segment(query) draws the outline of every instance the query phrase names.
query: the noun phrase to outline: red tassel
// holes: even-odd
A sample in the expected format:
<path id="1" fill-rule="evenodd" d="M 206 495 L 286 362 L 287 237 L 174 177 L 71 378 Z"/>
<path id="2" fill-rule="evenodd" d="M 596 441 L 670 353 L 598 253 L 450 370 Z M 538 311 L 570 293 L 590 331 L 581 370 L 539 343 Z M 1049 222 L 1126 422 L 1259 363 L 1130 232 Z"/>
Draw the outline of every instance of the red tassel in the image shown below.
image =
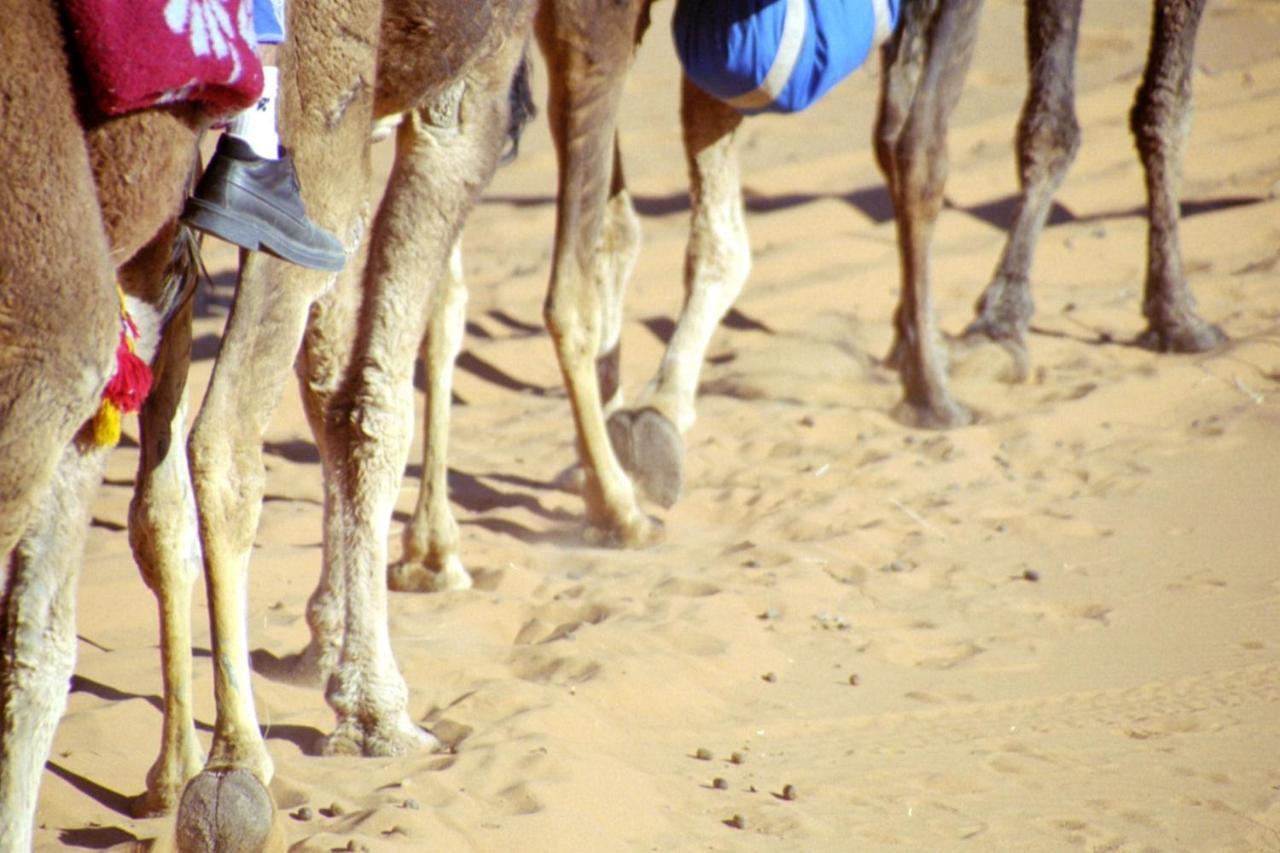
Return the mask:
<path id="1" fill-rule="evenodd" d="M 136 342 L 139 336 L 138 328 L 126 308 L 124 294 L 117 288 L 120 301 L 121 328 L 117 350 L 115 370 L 103 393 L 99 409 L 92 421 L 92 442 L 99 447 L 115 446 L 120 436 L 120 423 L 122 414 L 138 412 L 151 389 L 153 378 L 149 365 L 136 354 Z"/>
<path id="2" fill-rule="evenodd" d="M 131 320 L 126 319 L 126 326 L 121 332 L 116 355 L 116 371 L 105 389 L 103 398 L 111 402 L 121 413 L 132 413 L 138 411 L 149 393 L 152 382 L 152 374 L 149 366 L 135 353 L 129 331 L 134 328 Z"/>

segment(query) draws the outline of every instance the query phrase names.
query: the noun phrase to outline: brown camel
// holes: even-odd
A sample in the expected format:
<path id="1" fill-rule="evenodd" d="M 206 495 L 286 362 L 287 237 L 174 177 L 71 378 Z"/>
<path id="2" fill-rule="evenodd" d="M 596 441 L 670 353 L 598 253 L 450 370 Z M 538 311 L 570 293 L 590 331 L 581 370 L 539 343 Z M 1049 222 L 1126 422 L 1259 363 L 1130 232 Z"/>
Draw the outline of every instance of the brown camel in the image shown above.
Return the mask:
<path id="1" fill-rule="evenodd" d="M 115 363 L 115 347 L 121 331 L 117 279 L 140 328 L 140 355 L 151 356 L 163 325 L 181 325 L 183 279 L 163 275 L 173 244 L 172 226 L 191 170 L 195 141 L 205 119 L 194 107 L 174 106 L 108 120 L 80 118 L 56 3 L 25 3 L 9 10 L 0 40 L 5 71 L 0 77 L 0 207 L 5 216 L 0 265 L 0 548 L 5 560 L 0 687 L 0 850 L 29 850 L 39 778 L 65 698 L 75 654 L 74 595 L 92 493 L 100 478 L 107 451 L 74 437 L 95 409 Z M 139 490 L 164 490 L 168 468 L 144 465 Z M 174 383 L 162 376 L 152 407 L 173 401 Z"/>
<path id="2" fill-rule="evenodd" d="M 74 591 L 90 498 L 106 453 L 73 441 L 110 376 L 120 321 L 113 266 L 142 329 L 141 355 L 156 357 L 156 389 L 141 414 L 142 467 L 130 515 L 130 536 L 143 576 L 160 601 L 165 687 L 165 734 L 137 810 L 145 814 L 171 809 L 202 764 L 211 774 L 184 797 L 179 831 L 219 844 L 208 832 L 209 803 L 233 787 L 255 800 L 244 779 L 270 780 L 271 766 L 253 713 L 243 587 L 262 494 L 261 435 L 297 351 L 301 385 L 326 465 L 326 565 L 309 613 L 316 638 L 306 653 L 275 670 L 324 684 L 339 721 L 326 750 L 385 755 L 436 743 L 407 716 L 405 686 L 390 653 L 385 607 L 385 534 L 409 442 L 412 364 L 431 298 L 463 219 L 492 171 L 510 127 L 509 90 L 527 45 L 532 6 L 527 0 L 494 0 L 462 8 L 426 0 L 391 0 L 342 8 L 297 3 L 290 19 L 292 44 L 283 57 L 284 129 L 314 218 L 341 235 L 354 256 L 367 244 L 368 265 L 355 262 L 337 279 L 245 252 L 234 309 L 186 454 L 181 453 L 190 340 L 188 291 L 159 273 L 171 257 L 173 229 L 203 117 L 187 106 L 145 111 L 86 128 L 76 114 L 77 92 L 54 4 L 28 4 L 10 18 L 0 39 L 5 58 L 0 195 L 8 228 L 0 261 L 0 532 L 6 560 L 0 747 L 0 851 L 29 849 L 37 786 L 74 661 Z M 211 607 L 217 716 L 209 761 L 202 761 L 191 716 L 189 603 L 192 583 L 203 562 Z M 395 171 L 376 218 L 370 209 L 369 131 L 375 116 L 408 111 L 398 133 Z"/>
<path id="3" fill-rule="evenodd" d="M 1222 331 L 1199 317 L 1182 268 L 1178 229 L 1182 151 L 1190 126 L 1191 88 L 1195 39 L 1206 0 L 1153 3 L 1154 17 L 1147 66 L 1131 115 L 1131 126 L 1146 174 L 1149 226 L 1143 312 L 1149 323 L 1137 342 L 1156 351 L 1197 352 L 1211 349 L 1226 341 Z M 977 304 L 977 317 L 965 332 L 1004 343 L 1024 366 L 1027 362 L 1024 339 L 1033 312 L 1029 272 L 1035 245 L 1044 226 L 1052 200 L 1079 146 L 1080 133 L 1074 112 L 1074 62 L 1082 0 L 1028 3 L 1027 12 L 1029 90 L 1018 126 L 1017 147 L 1021 193 L 1008 239 L 991 281 Z"/>
<path id="4" fill-rule="evenodd" d="M 615 126 L 622 81 L 650 15 L 647 0 L 615 4 L 604 12 L 578 0 L 543 0 L 536 29 L 550 69 L 549 114 L 560 164 L 556 243 L 546 314 L 574 409 L 588 518 L 603 540 L 640 545 L 654 536 L 653 523 L 640 509 L 635 488 L 662 505 L 672 505 L 682 488 L 683 436 L 693 425 L 698 378 L 710 338 L 740 292 L 751 265 L 733 136 L 743 117 L 684 80 L 681 93 L 681 121 L 691 181 L 692 214 L 685 268 L 685 304 L 658 370 L 633 403 L 624 408 L 619 380 L 621 298 L 638 249 L 639 227 L 623 177 Z M 889 362 L 900 371 L 904 395 L 894 414 L 909 425 L 940 429 L 969 423 L 972 415 L 948 391 L 946 355 L 934 318 L 928 250 L 947 175 L 946 123 L 964 85 L 982 0 L 903 2 L 899 29 L 882 48 L 883 86 L 874 136 L 875 150 L 894 202 L 903 281 Z M 1160 350 L 1197 351 L 1219 345 L 1223 333 L 1197 316 L 1181 267 L 1177 231 L 1181 151 L 1188 129 L 1193 48 L 1204 0 L 1156 2 L 1148 66 L 1131 117 L 1147 179 L 1150 231 L 1144 310 L 1150 325 L 1139 342 Z M 1074 59 L 1081 0 L 1029 0 L 1026 7 L 1030 85 L 1017 134 L 1022 195 L 1006 249 L 969 332 L 1001 340 L 1025 363 L 1022 342 L 1031 314 L 1028 268 L 1052 198 L 1079 144 L 1074 110 Z"/>

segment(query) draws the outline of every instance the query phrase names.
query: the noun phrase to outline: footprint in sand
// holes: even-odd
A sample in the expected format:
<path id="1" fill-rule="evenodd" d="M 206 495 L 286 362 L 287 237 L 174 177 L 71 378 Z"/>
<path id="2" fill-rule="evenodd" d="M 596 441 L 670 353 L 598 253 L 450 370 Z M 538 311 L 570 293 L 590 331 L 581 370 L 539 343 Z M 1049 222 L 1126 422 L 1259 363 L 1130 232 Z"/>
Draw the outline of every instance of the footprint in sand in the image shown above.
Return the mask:
<path id="1" fill-rule="evenodd" d="M 607 607 L 597 604 L 574 606 L 561 601 L 553 601 L 534 609 L 534 616 L 523 625 L 513 641 L 516 646 L 525 646 L 551 643 L 559 640 L 572 639 L 578 630 L 585 625 L 597 625 L 606 620 L 612 613 Z"/>
<path id="2" fill-rule="evenodd" d="M 696 598 L 705 597 L 717 594 L 722 591 L 720 586 L 709 582 L 683 577 L 667 577 L 654 586 L 650 593 L 650 597 L 663 598 Z"/>
<path id="3" fill-rule="evenodd" d="M 552 600 L 533 609 L 533 616 L 523 624 L 513 641 L 512 672 L 517 677 L 530 682 L 569 685 L 584 683 L 595 677 L 601 668 L 597 662 L 565 652 L 584 626 L 599 625 L 613 614 L 608 607 L 598 604 L 574 605 L 565 600 Z"/>
<path id="4" fill-rule="evenodd" d="M 511 663 L 512 674 L 519 679 L 535 683 L 571 686 L 585 683 L 595 678 L 601 672 L 601 666 L 597 662 L 549 652 L 543 647 L 530 647 L 517 650 Z"/>

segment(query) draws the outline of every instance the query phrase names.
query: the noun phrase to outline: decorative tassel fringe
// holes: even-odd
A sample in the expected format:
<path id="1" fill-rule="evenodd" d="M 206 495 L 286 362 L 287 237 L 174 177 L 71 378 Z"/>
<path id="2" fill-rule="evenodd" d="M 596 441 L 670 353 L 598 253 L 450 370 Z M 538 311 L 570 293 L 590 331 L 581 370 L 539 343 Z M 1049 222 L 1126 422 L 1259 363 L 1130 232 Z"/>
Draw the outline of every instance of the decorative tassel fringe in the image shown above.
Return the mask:
<path id="1" fill-rule="evenodd" d="M 139 331 L 127 309 L 123 292 L 117 288 L 120 304 L 121 329 L 116 355 L 116 369 L 104 392 L 99 408 L 92 421 L 93 444 L 100 447 L 114 447 L 120 439 L 122 415 L 139 411 L 150 390 L 153 378 L 150 367 L 136 353 Z"/>

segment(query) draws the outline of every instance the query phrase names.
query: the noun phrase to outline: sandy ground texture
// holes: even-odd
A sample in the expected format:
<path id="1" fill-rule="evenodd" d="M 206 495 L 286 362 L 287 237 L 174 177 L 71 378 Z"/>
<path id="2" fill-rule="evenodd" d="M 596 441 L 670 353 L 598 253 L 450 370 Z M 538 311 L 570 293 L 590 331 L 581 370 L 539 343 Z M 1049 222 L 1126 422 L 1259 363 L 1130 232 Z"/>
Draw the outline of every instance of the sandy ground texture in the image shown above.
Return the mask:
<path id="1" fill-rule="evenodd" d="M 467 230 L 470 330 L 458 371 L 450 485 L 476 590 L 391 597 L 392 635 L 417 719 L 456 746 L 456 754 L 362 760 L 316 757 L 312 744 L 333 722 L 321 694 L 255 677 L 256 702 L 278 773 L 272 787 L 294 850 L 570 851 L 575 850 L 1280 850 L 1280 43 L 1280 5 L 1268 0 L 1217 0 L 1205 13 L 1195 78 L 1196 110 L 1185 170 L 1183 252 L 1202 313 L 1230 333 L 1231 346 L 1206 356 L 1158 356 L 1126 344 L 1139 330 L 1145 243 L 1143 180 L 1126 125 L 1148 38 L 1148 3 L 1087 3 L 1080 55 L 1081 149 L 1034 264 L 1037 305 L 1030 380 L 1010 384 L 1008 358 L 994 347 L 955 357 L 955 393 L 982 415 L 977 425 L 947 433 L 912 432 L 889 417 L 899 384 L 882 366 L 898 285 L 890 204 L 869 149 L 877 74 L 865 71 L 802 117 L 751 119 L 740 136 L 755 267 L 736 312 L 714 340 L 689 447 L 686 496 L 664 516 L 666 541 L 640 553 L 584 547 L 581 501 L 551 485 L 573 456 L 570 414 L 541 317 L 553 224 L 554 158 L 542 118 L 530 128 L 519 161 L 500 172 Z M 98 849 L 157 836 L 166 824 L 127 815 L 159 744 L 157 616 L 130 558 L 124 529 L 137 449 L 125 442 L 98 497 L 80 590 L 77 673 L 40 793 L 37 847 Z M 989 0 L 970 85 L 955 118 L 948 200 L 934 248 L 941 328 L 959 331 L 995 263 L 1016 183 L 1010 142 L 1024 87 L 1020 2 Z M 623 118 L 624 157 L 647 240 L 628 300 L 623 386 L 633 394 L 649 376 L 679 304 L 688 204 L 675 110 L 677 74 L 662 4 L 629 83 Z M 269 429 L 267 498 L 251 573 L 251 646 L 286 655 L 305 645 L 304 606 L 320 564 L 320 469 L 297 397 L 287 396 Z M 232 295 L 231 250 L 209 245 L 213 278 L 198 319 L 194 386 L 204 387 Z M 194 601 L 197 717 L 204 738 L 214 717 L 203 592 Z M 392 551 L 418 491 L 420 447 L 413 448 L 393 529 Z"/>

